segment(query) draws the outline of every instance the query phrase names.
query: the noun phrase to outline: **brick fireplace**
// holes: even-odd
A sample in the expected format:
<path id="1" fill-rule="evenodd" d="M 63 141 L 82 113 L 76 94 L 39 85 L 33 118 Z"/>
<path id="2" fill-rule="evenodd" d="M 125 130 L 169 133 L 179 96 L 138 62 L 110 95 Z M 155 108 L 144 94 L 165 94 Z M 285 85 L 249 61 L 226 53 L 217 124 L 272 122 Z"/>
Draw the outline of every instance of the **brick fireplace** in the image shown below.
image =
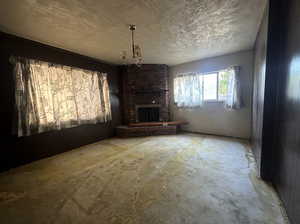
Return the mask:
<path id="1" fill-rule="evenodd" d="M 122 71 L 123 112 L 124 123 L 126 124 L 138 122 L 153 121 L 169 121 L 170 116 L 169 109 L 169 104 L 170 100 L 168 80 L 168 66 L 166 65 L 147 64 L 139 68 L 135 66 L 122 66 Z"/>

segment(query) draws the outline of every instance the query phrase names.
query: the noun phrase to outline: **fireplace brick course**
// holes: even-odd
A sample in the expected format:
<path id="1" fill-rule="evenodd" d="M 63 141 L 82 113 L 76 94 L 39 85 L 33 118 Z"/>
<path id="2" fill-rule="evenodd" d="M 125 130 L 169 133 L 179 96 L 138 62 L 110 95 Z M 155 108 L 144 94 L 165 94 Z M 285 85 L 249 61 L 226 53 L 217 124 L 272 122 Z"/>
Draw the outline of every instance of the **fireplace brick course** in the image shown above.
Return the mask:
<path id="1" fill-rule="evenodd" d="M 136 106 L 141 105 L 160 105 L 160 121 L 169 121 L 170 117 L 169 104 L 170 100 L 168 78 L 168 65 L 146 64 L 139 68 L 133 65 L 121 67 L 122 80 L 123 106 L 123 114 L 124 124 L 133 123 L 137 121 L 137 115 Z"/>

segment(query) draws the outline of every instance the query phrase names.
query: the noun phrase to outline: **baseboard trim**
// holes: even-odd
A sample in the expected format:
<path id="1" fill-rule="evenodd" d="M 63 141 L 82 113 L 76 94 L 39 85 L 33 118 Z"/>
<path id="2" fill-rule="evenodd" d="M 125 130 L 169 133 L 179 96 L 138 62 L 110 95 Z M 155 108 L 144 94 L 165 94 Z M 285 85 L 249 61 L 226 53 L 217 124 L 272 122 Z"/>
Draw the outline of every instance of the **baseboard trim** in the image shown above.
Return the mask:
<path id="1" fill-rule="evenodd" d="M 219 137 L 224 137 L 237 139 L 241 140 L 245 140 L 250 141 L 250 139 L 246 138 L 238 137 L 234 136 L 222 135 L 207 133 L 201 132 L 190 131 L 182 130 L 179 132 L 183 133 L 187 133 L 196 134 L 205 135 Z"/>

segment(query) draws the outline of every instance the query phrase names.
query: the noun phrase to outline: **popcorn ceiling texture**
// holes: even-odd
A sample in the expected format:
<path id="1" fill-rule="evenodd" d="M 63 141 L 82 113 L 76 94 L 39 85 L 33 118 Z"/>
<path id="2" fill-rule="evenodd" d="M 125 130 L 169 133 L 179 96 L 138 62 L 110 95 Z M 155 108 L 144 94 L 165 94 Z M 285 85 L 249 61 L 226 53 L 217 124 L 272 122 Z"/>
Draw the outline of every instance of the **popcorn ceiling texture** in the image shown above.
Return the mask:
<path id="1" fill-rule="evenodd" d="M 254 43 L 267 0 L 121 0 L 71 0 L 54 0 L 50 1 L 40 0 L 12 0 L 1 2 L 0 15 L 0 30 L 57 47 L 113 63 L 121 64 L 120 51 L 125 50 L 130 51 L 130 35 L 127 24 L 137 24 L 136 40 L 141 46 L 143 51 L 144 63 L 163 64 L 173 65 L 214 56 L 221 55 L 252 48 Z"/>

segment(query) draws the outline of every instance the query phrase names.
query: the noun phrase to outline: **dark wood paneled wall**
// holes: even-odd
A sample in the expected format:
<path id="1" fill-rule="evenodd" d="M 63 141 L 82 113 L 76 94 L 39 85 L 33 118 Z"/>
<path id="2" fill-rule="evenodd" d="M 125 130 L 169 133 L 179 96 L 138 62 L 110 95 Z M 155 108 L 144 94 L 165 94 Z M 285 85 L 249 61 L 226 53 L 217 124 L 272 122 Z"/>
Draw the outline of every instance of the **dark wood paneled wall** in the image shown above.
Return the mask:
<path id="1" fill-rule="evenodd" d="M 264 18 L 262 22 L 255 46 L 255 61 L 253 97 L 252 135 L 252 142 L 254 154 L 258 165 L 260 175 L 264 180 L 272 181 L 274 174 L 274 162 L 276 151 L 276 140 L 278 123 L 277 122 L 278 117 L 277 109 L 278 111 L 277 103 L 280 83 L 279 80 L 282 64 L 280 60 L 282 48 L 282 39 L 283 37 L 281 31 L 283 27 L 283 22 L 281 19 L 281 1 L 273 0 L 267 6 Z"/>
<path id="2" fill-rule="evenodd" d="M 0 132 L 1 136 L 0 161 L 0 170 L 3 170 L 69 150 L 114 135 L 114 127 L 121 123 L 119 92 L 119 68 L 93 59 L 60 49 L 52 47 L 4 33 L 0 33 L 0 98 Z M 73 128 L 66 129 L 59 131 L 53 131 L 21 138 L 12 135 L 12 126 L 14 110 L 14 84 L 12 72 L 12 66 L 9 62 L 10 55 L 16 55 L 66 65 L 73 66 L 85 69 L 96 70 L 107 73 L 111 95 L 112 115 L 113 119 L 110 123 L 91 125 L 85 125 Z"/>
<path id="3" fill-rule="evenodd" d="M 260 144 L 258 148 L 255 144 L 256 139 L 253 139 L 255 156 L 260 165 L 260 173 L 263 179 L 271 180 L 280 196 L 286 209 L 288 216 L 293 224 L 300 224 L 300 117 L 300 31 L 300 1 L 296 0 L 272 0 L 269 4 L 269 23 L 267 32 L 266 69 L 265 74 L 260 74 L 257 71 L 255 75 L 254 87 L 253 122 L 256 122 L 258 116 L 263 116 L 262 127 L 254 126 L 253 132 L 259 136 L 258 140 Z M 263 53 L 265 46 L 256 44 L 258 63 L 256 65 L 262 66 L 259 51 Z M 265 87 L 263 97 L 254 92 L 258 85 L 261 91 Z M 257 109 L 258 101 L 263 102 L 263 109 Z M 256 133 L 261 132 L 261 135 Z"/>
<path id="4" fill-rule="evenodd" d="M 261 172 L 263 178 L 270 181 L 274 181 L 275 169 L 276 163 L 275 158 L 277 143 L 278 115 L 278 102 L 279 91 L 281 87 L 279 80 L 282 74 L 281 73 L 283 63 L 282 62 L 282 37 L 283 39 L 282 31 L 284 24 L 283 20 L 284 16 L 284 12 L 282 10 L 284 6 L 284 2 L 280 0 L 273 0 L 269 2 L 269 19 L 268 30 L 267 49 L 266 70 L 264 106 L 264 113 L 262 137 Z"/>
<path id="5" fill-rule="evenodd" d="M 282 200 L 292 224 L 296 224 L 300 223 L 300 0 L 283 0 L 278 3 L 273 2 L 273 20 L 277 19 L 278 23 L 282 23 L 280 30 L 276 26 L 278 36 L 282 36 L 279 52 L 276 55 L 279 60 L 277 64 L 281 66 L 280 74 L 278 78 L 278 93 L 277 104 L 278 106 L 276 120 L 277 127 L 274 129 L 277 130 L 275 138 L 276 149 L 276 153 L 274 165 L 274 184 Z M 274 43 L 273 47 L 277 47 Z"/>
<path id="6" fill-rule="evenodd" d="M 252 117 L 252 128 L 251 139 L 252 147 L 259 171 L 261 171 L 261 165 L 262 143 L 263 117 L 264 106 L 265 88 L 266 68 L 267 46 L 268 19 L 268 7 L 266 7 L 262 22 L 259 30 L 255 44 L 254 55 L 254 63 L 253 86 L 253 94 Z"/>

